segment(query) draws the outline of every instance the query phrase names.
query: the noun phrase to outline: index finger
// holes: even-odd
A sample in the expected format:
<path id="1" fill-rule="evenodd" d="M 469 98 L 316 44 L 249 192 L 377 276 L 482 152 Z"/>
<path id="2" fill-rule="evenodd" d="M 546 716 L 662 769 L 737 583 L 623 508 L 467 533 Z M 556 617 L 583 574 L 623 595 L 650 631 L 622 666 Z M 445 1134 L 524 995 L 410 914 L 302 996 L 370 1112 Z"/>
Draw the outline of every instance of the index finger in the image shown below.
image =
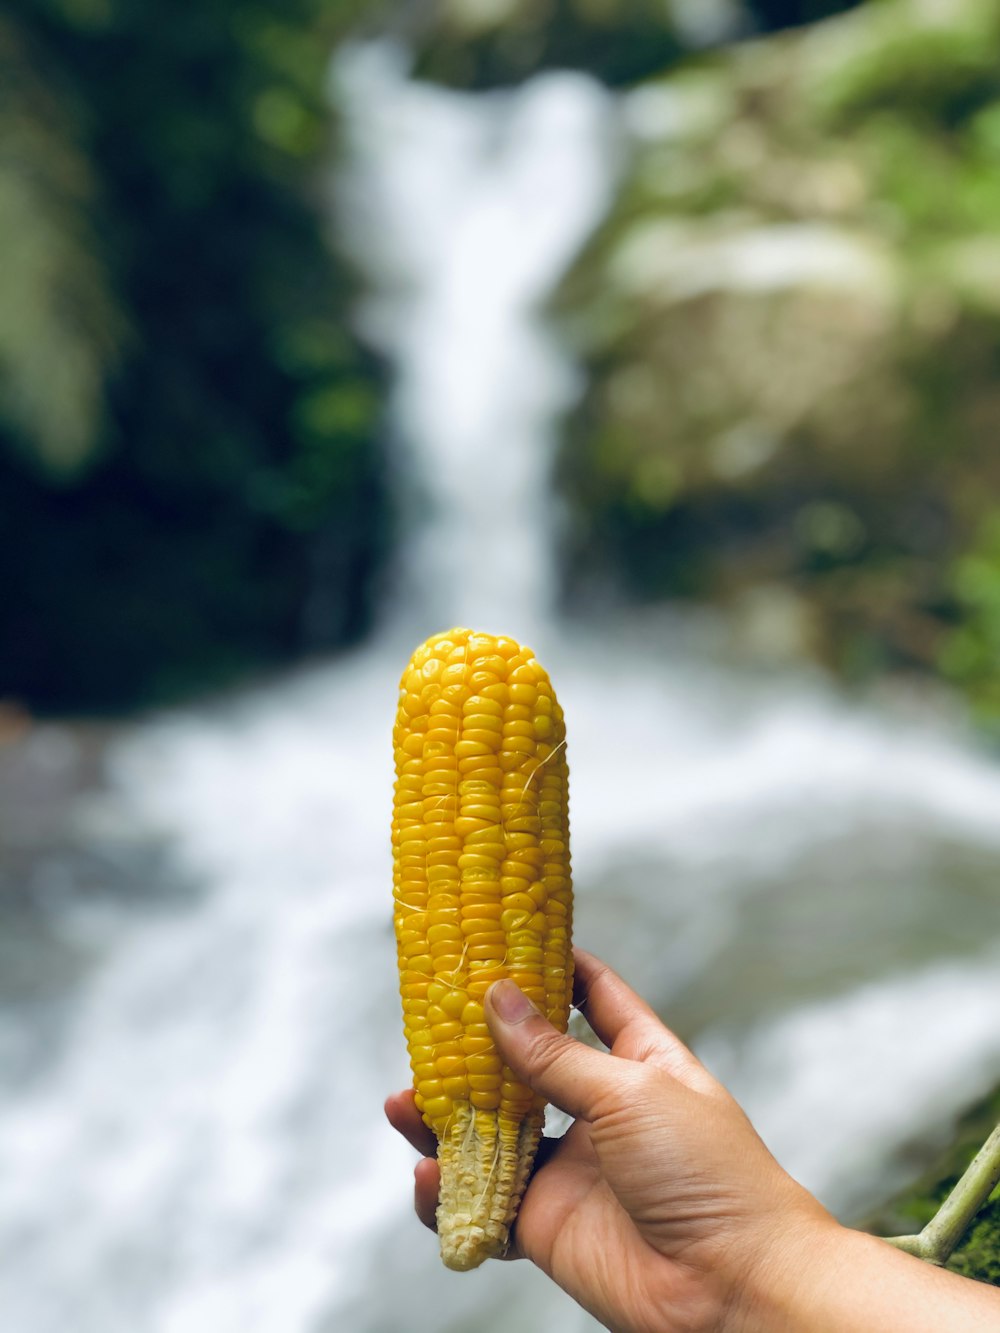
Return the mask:
<path id="1" fill-rule="evenodd" d="M 574 1005 L 583 1013 L 596 1035 L 610 1049 L 628 1026 L 635 1024 L 650 1028 L 661 1028 L 662 1024 L 652 1008 L 607 964 L 595 956 L 579 948 L 574 948 Z"/>
<path id="2" fill-rule="evenodd" d="M 606 963 L 584 950 L 575 948 L 574 1002 L 597 1036 L 614 1054 L 656 1065 L 690 1087 L 705 1091 L 715 1087 L 715 1080 L 679 1038 L 665 1026 L 653 1009 Z"/>

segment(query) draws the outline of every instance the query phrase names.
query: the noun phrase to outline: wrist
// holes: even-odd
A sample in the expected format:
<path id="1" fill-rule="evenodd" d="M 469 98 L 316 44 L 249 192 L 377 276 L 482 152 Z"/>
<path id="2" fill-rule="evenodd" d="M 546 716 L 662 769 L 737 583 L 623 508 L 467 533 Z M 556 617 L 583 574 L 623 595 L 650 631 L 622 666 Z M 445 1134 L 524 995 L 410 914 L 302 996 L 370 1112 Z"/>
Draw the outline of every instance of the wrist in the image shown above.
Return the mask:
<path id="1" fill-rule="evenodd" d="M 689 1301 L 690 1327 L 700 1333 L 816 1333 L 825 1333 L 826 1325 L 816 1321 L 812 1313 L 823 1304 L 822 1290 L 840 1265 L 849 1262 L 845 1252 L 853 1235 L 802 1188 L 786 1178 L 790 1189 L 768 1207 L 721 1230 L 695 1254 L 686 1255 L 696 1294 Z"/>
<path id="2" fill-rule="evenodd" d="M 836 1248 L 840 1224 L 803 1191 L 801 1196 L 783 1200 L 784 1206 L 755 1217 L 752 1224 L 731 1237 L 712 1266 L 720 1310 L 710 1328 L 716 1333 L 790 1333 L 799 1327 L 790 1320 L 803 1303 L 803 1290 L 817 1255 Z"/>
<path id="3" fill-rule="evenodd" d="M 836 1326 L 826 1320 L 832 1292 L 850 1279 L 855 1236 L 864 1241 L 873 1239 L 851 1232 L 823 1210 L 787 1214 L 775 1222 L 765 1244 L 759 1245 L 743 1270 L 739 1284 L 732 1293 L 729 1322 L 723 1325 L 726 1333 L 827 1333 Z"/>
<path id="4" fill-rule="evenodd" d="M 995 1291 L 901 1252 L 880 1238 L 845 1227 L 823 1211 L 813 1216 L 796 1218 L 791 1226 L 783 1226 L 752 1269 L 748 1270 L 730 1308 L 730 1320 L 718 1326 L 726 1333 L 896 1333 L 905 1328 L 908 1333 L 974 1333 L 1000 1326 L 1000 1297 Z"/>

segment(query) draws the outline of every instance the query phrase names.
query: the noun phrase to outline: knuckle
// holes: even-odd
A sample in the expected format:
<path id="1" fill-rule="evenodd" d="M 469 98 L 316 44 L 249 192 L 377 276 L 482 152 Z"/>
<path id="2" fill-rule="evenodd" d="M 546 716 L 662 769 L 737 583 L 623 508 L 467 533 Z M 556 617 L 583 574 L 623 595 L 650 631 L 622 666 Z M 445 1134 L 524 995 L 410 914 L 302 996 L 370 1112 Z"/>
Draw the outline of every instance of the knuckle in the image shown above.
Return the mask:
<path id="1" fill-rule="evenodd" d="M 597 1119 L 610 1119 L 622 1113 L 632 1118 L 657 1101 L 658 1091 L 646 1066 L 627 1060 L 615 1061 L 613 1077 L 606 1079 L 595 1092 L 594 1113 Z"/>
<path id="2" fill-rule="evenodd" d="M 576 1003 L 577 1008 L 583 1010 L 588 1004 L 593 993 L 612 975 L 610 967 L 602 962 L 597 964 L 585 979 L 580 978 L 579 991 L 580 997 Z"/>
<path id="3" fill-rule="evenodd" d="M 524 1053 L 525 1065 L 533 1072 L 549 1069 L 564 1057 L 564 1046 L 568 1039 L 549 1025 L 532 1025 L 533 1030 L 529 1033 Z"/>

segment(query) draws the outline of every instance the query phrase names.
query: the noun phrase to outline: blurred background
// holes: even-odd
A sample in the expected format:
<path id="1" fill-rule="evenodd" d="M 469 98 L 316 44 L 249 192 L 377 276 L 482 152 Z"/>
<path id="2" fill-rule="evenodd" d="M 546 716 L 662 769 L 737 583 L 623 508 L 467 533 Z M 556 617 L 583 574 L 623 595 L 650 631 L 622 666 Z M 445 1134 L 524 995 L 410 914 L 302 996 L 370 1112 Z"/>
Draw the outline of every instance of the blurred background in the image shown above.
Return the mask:
<path id="1" fill-rule="evenodd" d="M 452 622 L 526 638 L 548 665 L 569 719 L 579 939 L 615 963 L 734 1090 L 781 1161 L 847 1221 L 862 1221 L 908 1190 L 1000 1083 L 1000 449 L 1000 0 L 246 0 L 179 8 L 127 0 L 12 0 L 0 20 L 0 1319 L 16 1332 L 469 1333 L 511 1325 L 569 1333 L 597 1326 L 522 1264 L 448 1275 L 409 1211 L 411 1153 L 382 1123 L 382 1095 L 407 1082 L 390 925 L 388 825 L 395 684 L 414 644 Z"/>

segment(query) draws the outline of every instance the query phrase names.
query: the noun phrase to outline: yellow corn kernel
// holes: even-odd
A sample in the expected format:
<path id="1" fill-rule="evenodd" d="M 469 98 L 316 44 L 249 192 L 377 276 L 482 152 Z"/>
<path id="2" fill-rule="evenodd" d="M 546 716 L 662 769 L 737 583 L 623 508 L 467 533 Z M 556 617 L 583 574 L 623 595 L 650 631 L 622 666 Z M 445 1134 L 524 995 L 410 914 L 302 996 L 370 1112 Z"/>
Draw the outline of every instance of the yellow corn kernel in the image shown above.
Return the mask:
<path id="1" fill-rule="evenodd" d="M 509 639 L 457 628 L 431 638 L 417 649 L 402 676 L 394 734 L 397 777 L 393 824 L 395 922 L 404 1020 L 418 1109 L 438 1138 L 441 1181 L 438 1227 L 443 1261 L 451 1268 L 468 1269 L 503 1253 L 540 1137 L 545 1105 L 504 1066 L 490 1036 L 481 1006 L 488 987 L 502 977 L 512 977 L 560 1030 L 565 1031 L 572 991 L 570 924 L 572 913 L 564 720 L 545 672 L 528 649 Z"/>

